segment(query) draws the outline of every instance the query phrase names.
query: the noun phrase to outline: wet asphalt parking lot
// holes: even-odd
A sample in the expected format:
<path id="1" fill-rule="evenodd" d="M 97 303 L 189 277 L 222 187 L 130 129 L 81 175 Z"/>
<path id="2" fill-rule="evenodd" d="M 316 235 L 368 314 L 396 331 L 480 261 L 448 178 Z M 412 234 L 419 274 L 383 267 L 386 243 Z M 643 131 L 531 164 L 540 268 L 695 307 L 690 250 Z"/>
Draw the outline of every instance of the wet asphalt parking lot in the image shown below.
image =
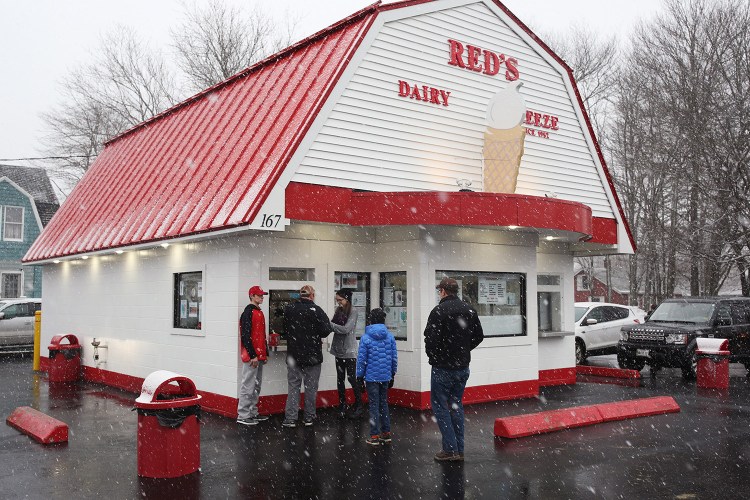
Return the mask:
<path id="1" fill-rule="evenodd" d="M 50 385 L 45 374 L 32 371 L 29 357 L 6 356 L 0 359 L 0 409 L 5 419 L 18 406 L 31 406 L 70 425 L 69 443 L 60 445 L 41 445 L 8 425 L 0 426 L 0 489 L 2 498 L 197 498 L 326 498 L 609 499 L 699 499 L 747 497 L 750 493 L 750 384 L 741 365 L 731 365 L 728 391 L 697 389 L 694 381 L 683 381 L 678 370 L 663 369 L 653 378 L 646 367 L 640 382 L 579 375 L 576 385 L 543 388 L 537 398 L 472 405 L 467 407 L 465 463 L 435 463 L 431 457 L 440 449 L 440 437 L 431 412 L 392 407 L 393 444 L 376 448 L 364 444 L 368 429 L 367 420 L 341 420 L 333 410 L 321 409 L 314 428 L 282 429 L 280 414 L 254 427 L 241 427 L 232 419 L 204 413 L 201 422 L 201 471 L 178 479 L 150 479 L 137 476 L 137 414 L 132 409 L 136 395 L 96 384 Z M 632 419 L 512 440 L 493 438 L 494 418 L 590 404 L 664 395 L 673 396 L 682 409 L 679 413 Z M 590 357 L 590 365 L 615 366 L 612 356 Z"/>

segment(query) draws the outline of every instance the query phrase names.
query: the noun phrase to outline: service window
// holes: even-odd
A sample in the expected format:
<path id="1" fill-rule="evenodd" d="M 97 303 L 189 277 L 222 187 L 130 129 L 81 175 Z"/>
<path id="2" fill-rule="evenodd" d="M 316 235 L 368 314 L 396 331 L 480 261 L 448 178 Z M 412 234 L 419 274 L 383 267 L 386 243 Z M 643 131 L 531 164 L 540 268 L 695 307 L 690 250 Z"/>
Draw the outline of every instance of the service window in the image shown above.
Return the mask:
<path id="1" fill-rule="evenodd" d="M 203 283 L 202 272 L 174 273 L 174 286 L 173 327 L 176 328 L 194 330 L 201 330 L 203 309 L 202 305 L 203 295 Z"/>
<path id="2" fill-rule="evenodd" d="M 540 275 L 537 276 L 538 328 L 540 332 L 557 332 L 561 331 L 562 320 L 561 301 L 561 279 L 559 275 Z"/>
<path id="3" fill-rule="evenodd" d="M 269 333 L 272 334 L 279 334 L 278 343 L 279 347 L 287 345 L 285 334 L 284 321 L 284 310 L 286 306 L 295 301 L 299 300 L 300 296 L 299 288 L 295 289 L 270 289 L 268 297 L 269 317 Z M 276 343 L 275 336 L 271 340 Z"/>
<path id="4" fill-rule="evenodd" d="M 404 270 L 403 272 L 388 272 L 380 273 L 380 307 L 386 312 L 386 326 L 397 340 L 407 340 L 407 274 Z"/>
<path id="5" fill-rule="evenodd" d="M 344 288 L 352 290 L 352 307 L 357 310 L 358 318 L 355 330 L 358 339 L 364 334 L 367 318 L 370 311 L 370 273 L 364 272 L 350 272 L 338 271 L 334 273 L 334 292 Z M 333 310 L 337 307 L 334 294 L 333 299 Z"/>
<path id="6" fill-rule="evenodd" d="M 469 303 L 477 312 L 482 325 L 485 337 L 522 336 L 527 335 L 526 314 L 526 292 L 525 275 L 520 273 L 504 273 L 457 271 L 436 271 L 435 280 L 436 286 L 442 278 L 449 277 L 455 279 L 459 285 L 459 298 Z"/>
<path id="7" fill-rule="evenodd" d="M 274 281 L 290 281 L 311 282 L 315 281 L 315 268 L 281 268 L 271 267 L 269 270 L 269 280 Z"/>

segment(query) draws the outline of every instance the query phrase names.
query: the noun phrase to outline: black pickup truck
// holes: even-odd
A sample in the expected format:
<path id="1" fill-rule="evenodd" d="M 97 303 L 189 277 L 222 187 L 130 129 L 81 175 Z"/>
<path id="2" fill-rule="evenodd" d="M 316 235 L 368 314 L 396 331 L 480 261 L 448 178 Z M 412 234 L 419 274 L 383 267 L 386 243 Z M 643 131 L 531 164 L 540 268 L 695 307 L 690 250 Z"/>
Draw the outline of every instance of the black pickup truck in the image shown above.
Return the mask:
<path id="1" fill-rule="evenodd" d="M 743 363 L 750 371 L 750 297 L 690 297 L 663 301 L 644 324 L 622 327 L 621 332 L 621 339 L 618 343 L 617 357 L 620 368 L 641 370 L 648 363 L 653 371 L 663 367 L 681 368 L 683 377 L 687 379 L 695 378 L 697 362 L 696 355 L 696 339 L 700 337 L 713 338 L 724 338 L 729 339 L 730 361 Z"/>

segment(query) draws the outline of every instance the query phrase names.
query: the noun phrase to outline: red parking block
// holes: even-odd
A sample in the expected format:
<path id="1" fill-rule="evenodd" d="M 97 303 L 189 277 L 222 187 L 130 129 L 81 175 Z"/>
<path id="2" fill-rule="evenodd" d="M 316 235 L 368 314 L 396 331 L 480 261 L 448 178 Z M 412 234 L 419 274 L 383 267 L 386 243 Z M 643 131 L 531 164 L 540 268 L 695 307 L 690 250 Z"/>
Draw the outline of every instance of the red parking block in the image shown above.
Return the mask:
<path id="1" fill-rule="evenodd" d="M 599 411 L 604 422 L 614 421 L 662 414 L 679 412 L 680 408 L 674 398 L 667 396 L 655 397 L 594 405 Z"/>
<path id="2" fill-rule="evenodd" d="M 601 415 L 595 406 L 582 406 L 578 407 L 500 418 L 496 419 L 494 431 L 495 436 L 510 438 L 516 438 L 590 425 L 602 422 Z"/>
<path id="3" fill-rule="evenodd" d="M 637 370 L 606 367 L 590 366 L 576 365 L 576 373 L 583 375 L 590 375 L 615 378 L 636 379 L 641 378 L 641 373 Z"/>
<path id="4" fill-rule="evenodd" d="M 28 435 L 35 440 L 43 444 L 63 443 L 68 441 L 68 425 L 63 422 L 38 411 L 30 407 L 25 406 L 16 408 L 6 420 L 7 424 Z"/>

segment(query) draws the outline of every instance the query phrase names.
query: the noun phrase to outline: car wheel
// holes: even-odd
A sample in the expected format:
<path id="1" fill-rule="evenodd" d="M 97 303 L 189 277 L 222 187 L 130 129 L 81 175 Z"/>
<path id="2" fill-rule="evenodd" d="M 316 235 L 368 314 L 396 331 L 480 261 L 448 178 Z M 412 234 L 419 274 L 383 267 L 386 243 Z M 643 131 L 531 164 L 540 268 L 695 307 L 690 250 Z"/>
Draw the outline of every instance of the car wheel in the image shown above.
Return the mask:
<path id="1" fill-rule="evenodd" d="M 632 358 L 624 356 L 618 353 L 617 358 L 618 362 L 618 366 L 622 369 L 630 369 L 640 371 L 645 367 L 645 360 L 637 358 Z"/>
<path id="2" fill-rule="evenodd" d="M 586 348 L 584 342 L 580 338 L 576 338 L 575 343 L 575 356 L 576 366 L 584 363 L 586 359 Z"/>
<path id="3" fill-rule="evenodd" d="M 690 350 L 687 360 L 685 364 L 681 367 L 682 374 L 682 378 L 686 380 L 694 380 L 697 375 L 697 357 L 696 353 L 695 348 Z"/>

